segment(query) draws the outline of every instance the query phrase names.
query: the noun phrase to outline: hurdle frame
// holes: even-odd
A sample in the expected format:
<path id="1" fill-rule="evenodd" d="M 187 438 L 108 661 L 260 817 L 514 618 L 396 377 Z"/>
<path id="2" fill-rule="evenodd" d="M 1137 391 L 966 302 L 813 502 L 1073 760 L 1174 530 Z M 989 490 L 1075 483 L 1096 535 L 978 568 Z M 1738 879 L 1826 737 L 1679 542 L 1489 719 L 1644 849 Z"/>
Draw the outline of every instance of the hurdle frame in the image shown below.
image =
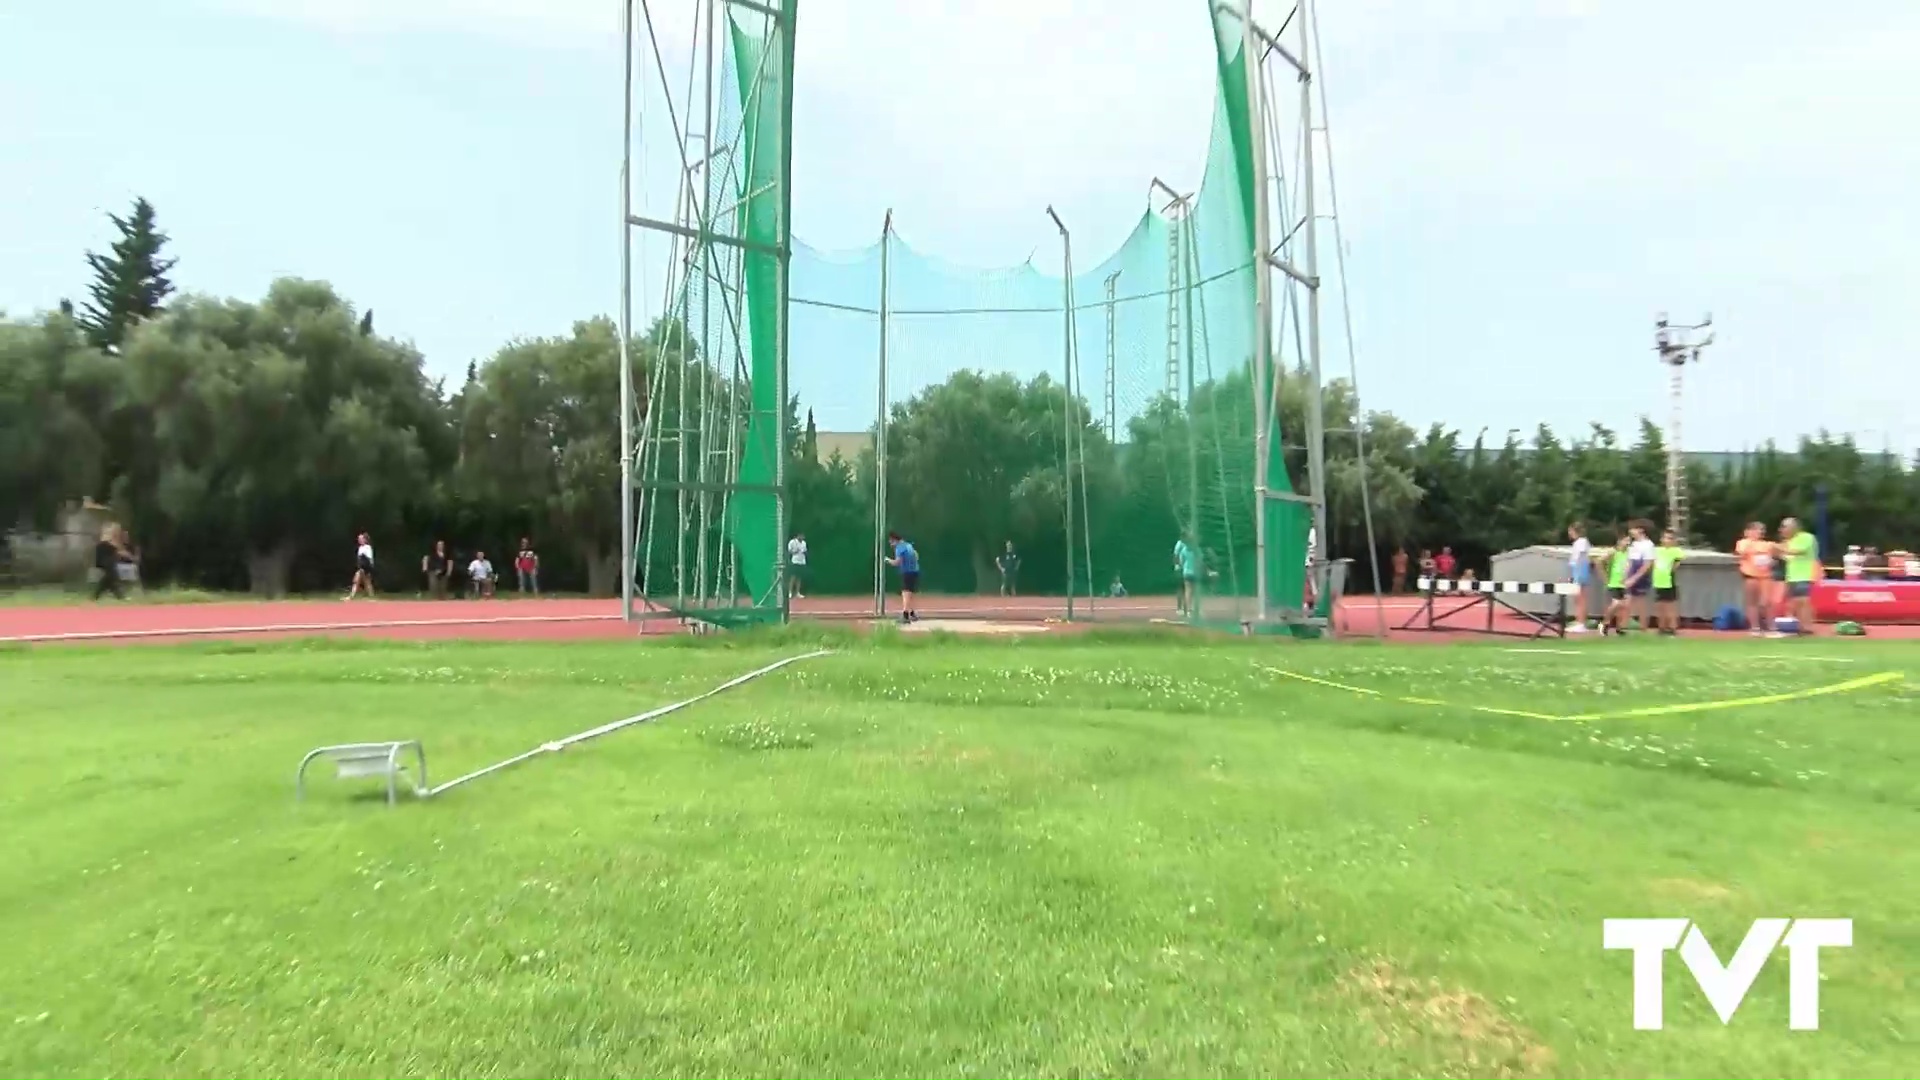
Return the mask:
<path id="1" fill-rule="evenodd" d="M 1548 635 L 1566 637 L 1567 599 L 1582 587 L 1570 582 L 1456 581 L 1422 576 L 1415 581 L 1423 600 L 1421 607 L 1397 629 L 1404 631 L 1451 632 L 1473 632 L 1535 640 Z M 1505 599 L 1504 595 L 1554 596 L 1557 608 L 1552 615 L 1544 616 L 1524 609 Z M 1531 633 L 1498 629 L 1497 616 L 1502 609 L 1523 618 L 1533 626 Z M 1482 608 L 1486 611 L 1485 628 L 1443 625 L 1445 620 Z M 1465 597 L 1457 606 L 1436 612 L 1436 599 L 1442 595 Z"/>

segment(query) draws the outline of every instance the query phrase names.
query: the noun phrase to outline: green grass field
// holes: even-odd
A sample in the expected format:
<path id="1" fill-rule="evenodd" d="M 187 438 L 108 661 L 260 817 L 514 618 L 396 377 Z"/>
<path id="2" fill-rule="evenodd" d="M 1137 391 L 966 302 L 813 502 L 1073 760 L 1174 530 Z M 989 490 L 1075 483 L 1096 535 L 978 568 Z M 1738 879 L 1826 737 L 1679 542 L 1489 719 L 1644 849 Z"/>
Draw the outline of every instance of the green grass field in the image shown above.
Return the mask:
<path id="1" fill-rule="evenodd" d="M 421 738 L 441 780 L 569 733 L 678 699 L 822 640 L 798 632 L 694 642 L 488 645 L 353 642 L 0 651 L 0 941 L 0 1072 L 9 1075 L 1256 1075 L 1912 1075 L 1920 1053 L 1920 647 L 1874 642 L 1582 642 L 1570 655 L 1477 645 L 1396 647 L 1096 635 L 1010 641 L 836 637 L 837 655 L 801 664 L 671 716 L 389 811 L 367 783 L 319 779 L 304 806 L 292 802 L 292 767 L 310 746 L 358 739 Z M 1632 1031 L 1630 957 L 1599 948 L 1605 916 L 1694 917 L 1725 959 L 1756 916 L 1851 916 L 1855 947 L 1823 954 L 1822 1031 L 1787 1031 L 1785 951 L 1772 958 L 1732 1025 L 1722 1027 L 1677 960 L 1667 962 L 1667 1030 Z M 1906 680 L 1792 702 L 1610 720 L 1541 720 L 1472 710 L 1474 705 L 1558 715 L 1790 693 L 1887 670 Z M 1273 675 L 1271 667 L 1380 692 L 1368 696 Z"/>

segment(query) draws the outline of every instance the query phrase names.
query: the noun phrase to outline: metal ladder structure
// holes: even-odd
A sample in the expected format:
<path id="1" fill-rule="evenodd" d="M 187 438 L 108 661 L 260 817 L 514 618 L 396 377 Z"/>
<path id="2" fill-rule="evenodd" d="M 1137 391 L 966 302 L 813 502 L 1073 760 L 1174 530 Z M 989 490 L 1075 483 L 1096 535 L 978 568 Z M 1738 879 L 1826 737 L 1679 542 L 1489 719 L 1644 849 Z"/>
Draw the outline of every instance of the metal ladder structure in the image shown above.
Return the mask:
<path id="1" fill-rule="evenodd" d="M 1184 205 L 1177 203 L 1168 210 L 1168 242 L 1169 246 L 1167 296 L 1168 305 L 1167 312 L 1168 343 L 1165 373 L 1165 392 L 1176 399 L 1180 398 L 1181 348 L 1183 326 L 1181 315 L 1181 269 L 1183 262 Z"/>

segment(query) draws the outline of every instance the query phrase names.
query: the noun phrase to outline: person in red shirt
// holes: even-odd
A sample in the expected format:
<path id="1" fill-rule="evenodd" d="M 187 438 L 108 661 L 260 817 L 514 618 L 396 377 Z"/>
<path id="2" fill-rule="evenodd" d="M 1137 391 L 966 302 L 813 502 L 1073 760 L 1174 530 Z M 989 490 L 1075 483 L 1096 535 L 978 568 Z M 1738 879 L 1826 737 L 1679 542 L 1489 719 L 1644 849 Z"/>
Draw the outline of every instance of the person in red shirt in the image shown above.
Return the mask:
<path id="1" fill-rule="evenodd" d="M 514 564 L 516 571 L 518 588 L 521 593 L 532 593 L 537 595 L 539 591 L 538 584 L 539 558 L 528 537 L 522 537 Z"/>
<path id="2" fill-rule="evenodd" d="M 1451 551 L 1450 546 L 1445 546 L 1434 560 L 1436 576 L 1441 579 L 1454 579 L 1457 562 Z"/>

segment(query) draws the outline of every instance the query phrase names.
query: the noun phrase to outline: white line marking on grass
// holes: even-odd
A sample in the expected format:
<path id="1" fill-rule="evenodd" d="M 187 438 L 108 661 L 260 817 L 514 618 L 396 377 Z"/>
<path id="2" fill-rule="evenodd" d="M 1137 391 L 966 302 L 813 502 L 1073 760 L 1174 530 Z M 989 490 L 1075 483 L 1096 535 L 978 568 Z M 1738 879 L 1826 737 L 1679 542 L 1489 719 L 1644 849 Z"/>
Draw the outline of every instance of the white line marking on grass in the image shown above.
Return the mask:
<path id="1" fill-rule="evenodd" d="M 696 696 L 555 740 L 434 787 L 426 793 L 427 797 L 437 796 L 455 787 L 546 753 L 559 753 L 576 744 L 638 724 L 649 722 L 705 700 L 764 675 L 798 662 L 831 654 L 831 650 L 817 650 L 783 659 L 737 677 Z"/>
<path id="2" fill-rule="evenodd" d="M 1503 648 L 1499 651 L 1508 653 L 1529 654 L 1578 655 L 1582 655 L 1582 651 L 1575 649 L 1535 648 Z"/>
<path id="3" fill-rule="evenodd" d="M 619 614 L 595 615 L 498 616 L 436 619 L 414 619 L 318 623 L 290 623 L 209 627 L 186 627 L 16 635 L 0 637 L 0 643 L 23 643 L 205 636 L 224 636 L 271 633 L 307 633 L 346 630 L 539 623 L 558 623 L 620 620 Z"/>
<path id="4" fill-rule="evenodd" d="M 1762 654 L 1756 658 L 1774 660 L 1800 660 L 1816 662 L 1847 663 L 1855 663 L 1854 659 L 1850 658 L 1804 655 L 1774 654 Z"/>

